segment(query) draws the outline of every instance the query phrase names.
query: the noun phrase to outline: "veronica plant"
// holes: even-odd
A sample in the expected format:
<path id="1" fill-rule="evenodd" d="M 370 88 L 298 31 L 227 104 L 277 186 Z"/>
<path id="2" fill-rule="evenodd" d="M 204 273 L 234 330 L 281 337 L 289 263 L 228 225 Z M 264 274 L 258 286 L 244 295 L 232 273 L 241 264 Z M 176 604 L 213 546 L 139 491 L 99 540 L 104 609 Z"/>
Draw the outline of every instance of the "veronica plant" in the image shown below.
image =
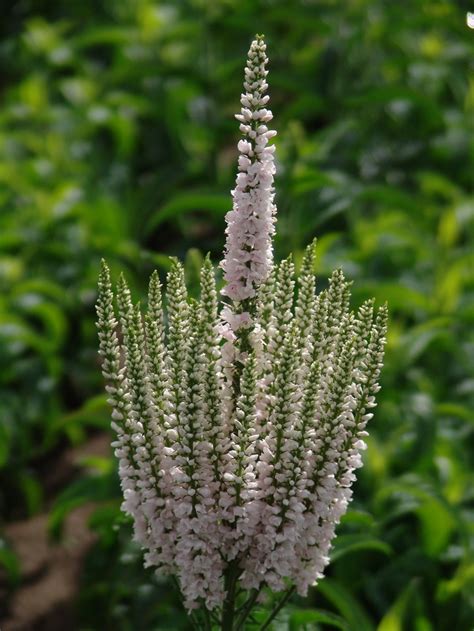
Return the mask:
<path id="1" fill-rule="evenodd" d="M 134 536 L 144 549 L 146 564 L 174 577 L 197 628 L 242 629 L 266 591 L 283 592 L 283 597 L 262 628 L 267 628 L 273 616 L 294 590 L 303 595 L 324 573 L 336 525 L 350 502 L 354 470 L 360 467 L 366 426 L 373 413 L 384 349 L 387 315 L 385 306 L 377 310 L 369 300 L 356 312 L 349 310 L 350 286 L 339 269 L 332 274 L 327 289 L 315 294 L 314 245 L 308 245 L 297 281 L 291 258 L 275 265 L 271 248 L 275 221 L 273 146 L 268 142 L 276 133 L 267 127 L 273 116 L 267 106 L 267 60 L 264 39 L 258 35 L 249 50 L 239 119 L 242 135 L 232 210 L 227 215 L 223 300 L 219 303 L 214 269 L 208 256 L 201 269 L 200 300 L 188 298 L 182 264 L 173 259 L 166 285 L 166 309 L 164 314 L 160 281 L 156 272 L 151 276 L 146 313 L 133 303 L 125 279 L 121 276 L 116 291 L 116 309 L 109 271 L 104 262 L 101 272 L 97 307 L 100 349 L 116 438 L 114 444 L 124 497 L 123 510 L 134 518 Z"/>

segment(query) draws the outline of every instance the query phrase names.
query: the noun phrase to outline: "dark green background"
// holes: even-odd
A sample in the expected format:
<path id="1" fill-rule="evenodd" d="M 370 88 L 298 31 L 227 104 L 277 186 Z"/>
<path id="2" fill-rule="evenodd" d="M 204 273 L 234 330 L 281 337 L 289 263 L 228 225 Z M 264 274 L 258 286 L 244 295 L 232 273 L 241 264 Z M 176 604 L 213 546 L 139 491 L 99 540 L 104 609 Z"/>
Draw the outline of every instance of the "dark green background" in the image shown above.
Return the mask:
<path id="1" fill-rule="evenodd" d="M 351 631 L 472 631 L 474 618 L 474 139 L 474 32 L 465 25 L 470 2 L 373 0 L 315 1 L 186 0 L 167 3 L 148 0 L 25 0 L 6 3 L 1 22 L 0 197 L 0 513 L 3 524 L 49 509 L 52 535 L 60 536 L 61 524 L 69 509 L 92 498 L 101 504 L 91 522 L 100 539 L 85 567 L 82 589 L 77 598 L 78 629 L 184 629 L 185 621 L 167 584 L 142 571 L 139 552 L 129 543 L 130 527 L 119 515 L 119 491 L 112 459 L 97 459 L 57 497 L 48 497 L 41 474 L 63 449 L 109 427 L 97 357 L 93 306 L 100 257 L 106 257 L 115 275 L 124 268 L 138 296 L 142 296 L 151 270 L 167 271 L 169 254 L 185 258 L 191 286 L 203 253 L 210 251 L 215 262 L 220 258 L 235 171 L 238 125 L 235 120 L 246 52 L 254 32 L 265 32 L 271 61 L 270 88 L 277 135 L 278 259 L 293 251 L 298 262 L 304 246 L 317 235 L 320 284 L 338 264 L 354 282 L 354 306 L 370 295 L 390 304 L 390 330 L 379 404 L 351 510 L 341 524 L 328 577 L 305 600 L 297 598 L 282 618 L 279 629 L 345 628 Z M 0 548 L 0 562 L 6 567 L 10 596 L 20 578 L 8 540 Z M 316 608 L 329 612 L 324 623 Z"/>

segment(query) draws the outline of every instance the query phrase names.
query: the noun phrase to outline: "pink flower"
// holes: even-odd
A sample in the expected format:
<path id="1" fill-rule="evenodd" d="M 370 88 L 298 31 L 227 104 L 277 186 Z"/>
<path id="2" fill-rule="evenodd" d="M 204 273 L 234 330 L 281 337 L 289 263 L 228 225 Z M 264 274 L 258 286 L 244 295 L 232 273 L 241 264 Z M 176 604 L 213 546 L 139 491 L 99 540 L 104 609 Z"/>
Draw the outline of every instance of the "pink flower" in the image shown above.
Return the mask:
<path id="1" fill-rule="evenodd" d="M 267 146 L 268 142 L 276 133 L 263 124 L 272 120 L 272 112 L 264 107 L 268 101 L 268 96 L 264 94 L 268 86 L 265 79 L 267 72 L 265 68 L 268 60 L 265 53 L 266 47 L 262 40 L 255 40 L 250 47 L 245 76 L 244 87 L 246 91 L 241 97 L 242 110 L 236 117 L 241 123 L 240 128 L 245 137 L 238 142 L 239 158 L 239 172 L 236 179 L 236 186 L 232 192 L 233 200 L 233 208 L 226 215 L 227 228 L 226 232 L 227 236 L 224 259 L 221 263 L 226 283 L 222 293 L 234 301 L 241 301 L 255 296 L 257 287 L 268 277 L 273 262 L 272 239 L 274 228 L 276 208 L 274 202 L 273 178 L 275 171 L 273 156 L 273 147 Z"/>

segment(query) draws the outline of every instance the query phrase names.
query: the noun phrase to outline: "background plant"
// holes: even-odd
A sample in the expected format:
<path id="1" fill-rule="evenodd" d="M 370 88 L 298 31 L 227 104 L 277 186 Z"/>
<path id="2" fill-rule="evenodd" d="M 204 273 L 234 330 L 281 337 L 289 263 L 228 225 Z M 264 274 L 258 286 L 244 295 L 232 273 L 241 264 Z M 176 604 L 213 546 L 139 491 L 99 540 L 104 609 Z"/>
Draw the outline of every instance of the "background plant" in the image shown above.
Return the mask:
<path id="1" fill-rule="evenodd" d="M 224 217 L 233 180 L 234 127 L 231 120 L 239 88 L 241 54 L 254 30 L 264 31 L 272 51 L 272 104 L 279 121 L 278 208 L 278 259 L 318 235 L 320 279 L 340 264 L 354 283 L 355 307 L 372 294 L 390 303 L 391 324 L 380 406 L 352 510 L 342 526 L 329 579 L 313 595 L 313 604 L 341 617 L 350 629 L 411 628 L 404 615 L 421 629 L 468 629 L 472 617 L 473 359 L 473 137 L 472 32 L 465 27 L 467 3 L 450 1 L 391 3 L 382 0 L 338 2 L 149 2 L 65 3 L 43 1 L 7 6 L 2 21 L 2 109 L 0 115 L 0 410 L 1 513 L 5 521 L 32 513 L 44 507 L 43 475 L 56 451 L 69 441 L 82 441 L 94 426 L 109 426 L 96 365 L 93 301 L 99 258 L 104 255 L 115 269 L 126 266 L 137 292 L 153 267 L 166 270 L 165 254 L 184 256 L 189 247 L 220 255 Z M 100 492 L 109 499 L 92 520 L 102 539 L 89 563 L 79 601 L 83 625 L 95 629 L 112 623 L 133 629 L 178 624 L 164 584 L 153 586 L 124 535 L 117 535 L 118 487 L 111 468 L 103 467 L 63 493 L 51 516 L 55 525 L 69 505 Z M 311 610 L 288 609 L 291 628 L 327 624 Z M 188 256 L 186 270 L 192 283 L 201 254 L 195 250 Z M 132 595 L 125 586 L 143 586 Z"/>

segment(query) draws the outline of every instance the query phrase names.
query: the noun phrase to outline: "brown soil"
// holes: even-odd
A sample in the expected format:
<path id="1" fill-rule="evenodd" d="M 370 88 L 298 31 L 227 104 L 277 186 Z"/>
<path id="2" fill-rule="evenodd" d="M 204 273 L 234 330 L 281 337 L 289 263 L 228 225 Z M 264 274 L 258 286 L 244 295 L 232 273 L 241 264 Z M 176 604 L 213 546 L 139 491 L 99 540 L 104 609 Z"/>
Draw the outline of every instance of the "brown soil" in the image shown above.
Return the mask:
<path id="1" fill-rule="evenodd" d="M 88 519 L 94 509 L 94 505 L 89 504 L 80 507 L 71 512 L 65 520 L 61 542 L 52 542 L 48 534 L 48 516 L 47 512 L 34 516 L 27 520 L 10 523 L 4 529 L 5 538 L 11 544 L 19 558 L 21 573 L 21 584 L 13 595 L 9 608 L 8 618 L 0 621 L 1 631 L 74 631 L 77 627 L 74 614 L 74 603 L 78 588 L 83 561 L 95 539 L 88 527 Z M 107 456 L 110 452 L 109 435 L 97 435 L 79 448 L 65 450 L 54 466 L 54 487 L 59 490 L 80 472 L 79 463 L 84 456 Z"/>

